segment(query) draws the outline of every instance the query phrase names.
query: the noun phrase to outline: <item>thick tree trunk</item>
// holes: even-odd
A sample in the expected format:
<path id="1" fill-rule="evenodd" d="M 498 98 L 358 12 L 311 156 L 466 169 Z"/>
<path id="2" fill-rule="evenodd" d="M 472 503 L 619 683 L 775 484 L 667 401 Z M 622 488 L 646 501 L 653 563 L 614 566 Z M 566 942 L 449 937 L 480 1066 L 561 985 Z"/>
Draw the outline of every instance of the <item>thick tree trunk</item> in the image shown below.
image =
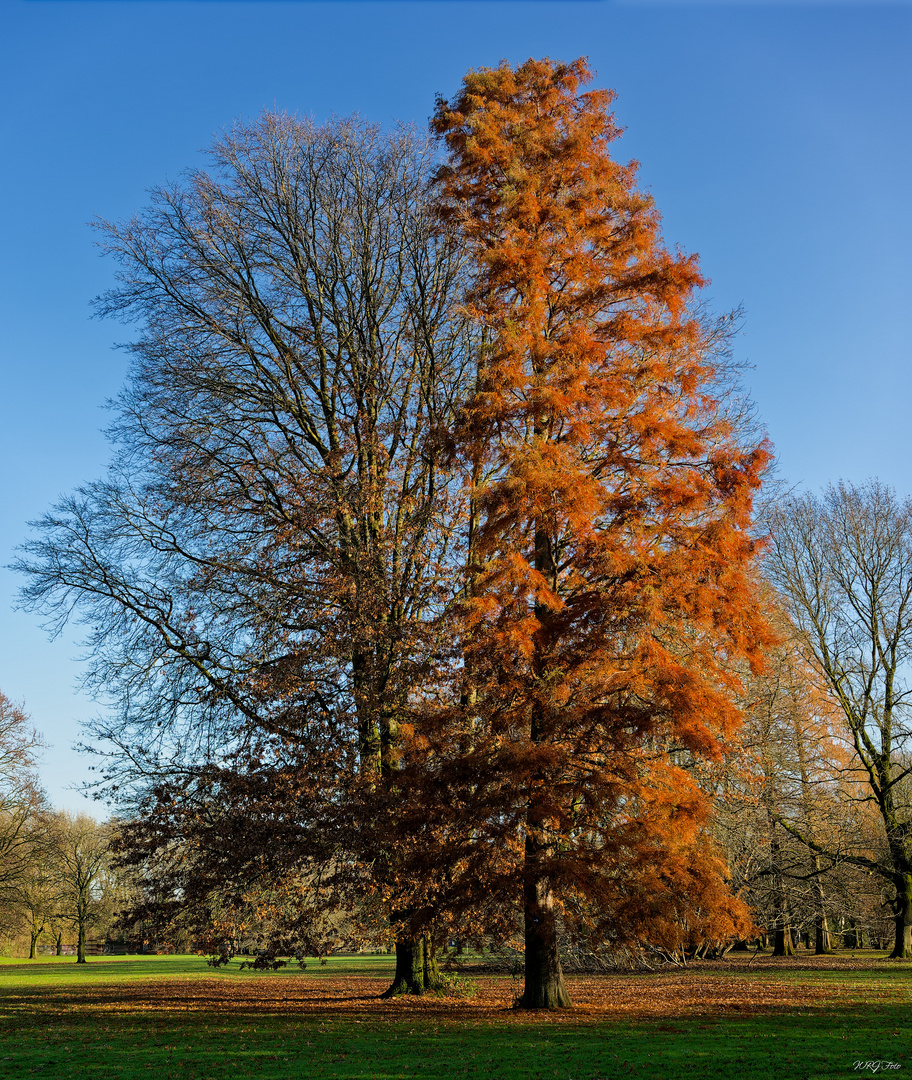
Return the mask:
<path id="1" fill-rule="evenodd" d="M 29 959 L 35 959 L 37 954 L 37 942 L 43 930 L 43 928 L 36 930 L 32 930 L 30 933 L 30 946 Z"/>
<path id="2" fill-rule="evenodd" d="M 546 865 L 552 850 L 548 841 L 550 820 L 542 799 L 550 781 L 545 769 L 533 777 L 527 810 L 524 849 L 524 907 L 525 969 L 524 992 L 516 1003 L 516 1008 L 555 1009 L 571 1006 L 560 963 L 553 892 Z M 548 530 L 538 523 L 535 534 L 535 568 L 547 579 L 553 591 L 557 591 L 557 572 Z M 535 709 L 531 718 L 529 736 L 532 746 L 549 742 L 553 737 L 544 716 Z M 547 641 L 547 631 L 552 614 L 546 606 L 537 604 L 534 612 L 542 628 L 543 641 Z M 539 655 L 532 664 L 537 677 L 541 677 L 546 661 Z M 544 435 L 544 428 L 536 419 L 536 436 Z"/>
<path id="3" fill-rule="evenodd" d="M 790 927 L 784 924 L 775 927 L 773 956 L 789 956 L 794 955 L 794 947 Z"/>
<path id="4" fill-rule="evenodd" d="M 62 947 L 62 930 L 56 935 L 55 944 L 55 955 L 59 956 L 63 956 Z"/>
<path id="5" fill-rule="evenodd" d="M 893 951 L 890 955 L 890 959 L 905 959 L 912 958 L 912 874 L 908 873 L 896 874 L 894 881 L 896 889 L 895 935 Z"/>
<path id="6" fill-rule="evenodd" d="M 386 998 L 402 995 L 420 995 L 429 991 L 439 991 L 443 986 L 443 982 L 436 959 L 436 947 L 428 934 L 417 937 L 403 936 L 398 937 L 396 943 L 396 965 L 393 983 L 381 997 Z"/>
<path id="7" fill-rule="evenodd" d="M 571 1003 L 564 980 L 559 954 L 553 896 L 550 884 L 544 876 L 533 872 L 539 860 L 539 846 L 533 836 L 526 836 L 526 880 L 524 890 L 525 941 L 525 978 L 523 995 L 516 1003 L 516 1008 L 551 1009 L 570 1007 Z"/>

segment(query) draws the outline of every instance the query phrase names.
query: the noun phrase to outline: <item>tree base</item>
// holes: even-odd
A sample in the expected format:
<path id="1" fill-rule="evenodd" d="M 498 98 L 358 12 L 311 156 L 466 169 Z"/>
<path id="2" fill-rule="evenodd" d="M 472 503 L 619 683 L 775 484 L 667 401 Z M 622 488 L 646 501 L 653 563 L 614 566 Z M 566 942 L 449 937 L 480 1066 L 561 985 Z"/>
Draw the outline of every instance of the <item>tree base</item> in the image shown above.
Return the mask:
<path id="1" fill-rule="evenodd" d="M 419 981 L 398 979 L 380 995 L 381 999 L 388 999 L 400 996 L 421 996 L 428 993 L 443 993 L 447 987 L 442 979 L 430 981 L 424 980 Z"/>
<path id="2" fill-rule="evenodd" d="M 567 990 L 556 949 L 549 958 L 553 963 L 540 963 L 526 966 L 523 994 L 516 998 L 513 1007 L 518 1010 L 555 1010 L 573 1007 Z M 531 958 L 527 949 L 527 964 Z"/>
<path id="3" fill-rule="evenodd" d="M 538 1009 L 555 1010 L 565 1008 L 572 1008 L 572 1004 L 562 980 L 557 984 L 547 987 L 536 988 L 532 993 L 528 991 L 516 999 L 513 1006 L 515 1010 Z"/>
<path id="4" fill-rule="evenodd" d="M 404 995 L 419 996 L 428 993 L 442 993 L 445 989 L 445 983 L 440 973 L 436 957 L 436 950 L 429 936 L 425 935 L 417 938 L 399 938 L 396 943 L 396 969 L 392 985 L 381 996 L 382 1000 Z"/>

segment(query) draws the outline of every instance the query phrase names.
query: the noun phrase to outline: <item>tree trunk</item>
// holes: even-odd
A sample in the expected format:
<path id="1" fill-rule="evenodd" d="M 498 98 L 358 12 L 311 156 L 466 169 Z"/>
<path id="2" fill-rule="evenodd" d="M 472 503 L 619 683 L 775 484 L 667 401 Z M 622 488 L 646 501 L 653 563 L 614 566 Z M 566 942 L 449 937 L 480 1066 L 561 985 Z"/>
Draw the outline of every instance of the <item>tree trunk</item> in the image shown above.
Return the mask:
<path id="1" fill-rule="evenodd" d="M 794 947 L 790 927 L 783 923 L 775 927 L 773 956 L 789 956 L 794 955 Z"/>
<path id="2" fill-rule="evenodd" d="M 77 950 L 77 964 L 83 964 L 87 962 L 85 952 L 85 926 L 83 920 L 80 918 L 78 925 Z"/>
<path id="3" fill-rule="evenodd" d="M 37 954 L 37 942 L 44 928 L 36 929 L 38 930 L 33 929 L 30 933 L 30 946 L 29 959 L 35 959 Z"/>
<path id="4" fill-rule="evenodd" d="M 817 916 L 815 920 L 815 955 L 826 955 L 832 952 L 830 941 L 830 934 L 826 915 L 823 913 Z"/>
<path id="5" fill-rule="evenodd" d="M 908 873 L 896 874 L 894 881 L 897 894 L 895 904 L 895 937 L 893 950 L 889 959 L 905 959 L 912 958 L 912 874 Z"/>
<path id="6" fill-rule="evenodd" d="M 57 933 L 55 941 L 55 956 L 62 956 L 62 931 Z"/>
<path id="7" fill-rule="evenodd" d="M 571 1003 L 564 981 L 559 954 L 553 891 L 544 864 L 552 851 L 548 841 L 549 822 L 547 811 L 538 803 L 550 780 L 543 770 L 534 777 L 529 795 L 524 846 L 524 907 L 525 969 L 524 992 L 516 1003 L 516 1008 L 551 1009 L 570 1007 Z M 538 523 L 535 534 L 535 567 L 548 581 L 553 590 L 557 591 L 557 575 L 550 538 L 546 529 Z M 549 741 L 550 737 L 542 717 L 537 710 L 532 713 L 529 736 L 532 746 Z M 547 631 L 552 613 L 543 605 L 535 604 L 535 614 L 542 628 L 543 640 L 547 640 Z M 539 655 L 534 664 L 536 676 L 541 677 L 545 664 Z M 538 418 L 535 425 L 537 437 L 544 434 Z"/>
<path id="8" fill-rule="evenodd" d="M 780 870 L 782 866 L 782 852 L 775 820 L 772 813 L 773 800 L 769 794 L 767 805 L 773 867 L 776 872 L 774 880 L 774 895 L 775 911 L 773 956 L 789 956 L 794 954 L 789 913 L 788 893 Z M 767 791 L 771 791 L 771 785 L 768 781 Z"/>
<path id="9" fill-rule="evenodd" d="M 815 922 L 815 954 L 819 955 L 831 953 L 830 934 L 826 912 L 824 888 L 820 877 L 821 865 L 819 853 L 814 853 L 813 864 L 815 873 L 814 882 L 814 891 L 816 911 Z"/>
<path id="10" fill-rule="evenodd" d="M 397 937 L 396 946 L 396 967 L 392 985 L 381 996 L 387 998 L 402 995 L 420 995 L 429 991 L 437 991 L 443 988 L 443 982 L 436 959 L 436 948 L 429 934 L 425 934 L 416 938 L 405 935 Z"/>
<path id="11" fill-rule="evenodd" d="M 558 950 L 557 929 L 552 891 L 549 882 L 541 875 L 533 872 L 538 860 L 538 844 L 533 836 L 526 835 L 526 867 L 527 875 L 524 892 L 525 936 L 525 978 L 523 995 L 516 1003 L 516 1008 L 551 1009 L 570 1007 L 571 1003 L 565 984 Z"/>

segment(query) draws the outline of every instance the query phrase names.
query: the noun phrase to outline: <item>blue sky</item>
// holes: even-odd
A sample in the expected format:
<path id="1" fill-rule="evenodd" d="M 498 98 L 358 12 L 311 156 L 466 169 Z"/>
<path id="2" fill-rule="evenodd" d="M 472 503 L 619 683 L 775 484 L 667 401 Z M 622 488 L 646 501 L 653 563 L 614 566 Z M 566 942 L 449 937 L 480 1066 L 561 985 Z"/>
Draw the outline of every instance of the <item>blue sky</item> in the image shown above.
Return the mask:
<path id="1" fill-rule="evenodd" d="M 88 221 L 125 217 L 146 204 L 146 189 L 202 162 L 199 152 L 223 126 L 273 107 L 321 118 L 355 112 L 380 123 L 426 122 L 438 92 L 451 96 L 467 69 L 534 57 L 589 57 L 599 85 L 617 90 L 616 115 L 627 130 L 617 155 L 641 161 L 640 180 L 656 197 L 668 243 L 699 254 L 719 310 L 743 303 L 747 316 L 737 355 L 754 366 L 747 380 L 787 481 L 815 488 L 840 477 L 857 480 L 876 475 L 910 495 L 910 302 L 912 298 L 910 87 L 912 2 L 808 3 L 573 0 L 435 0 L 248 3 L 213 0 L 0 0 L 2 108 L 0 356 L 3 372 L 0 562 L 6 564 L 34 519 L 66 491 L 103 473 L 107 458 L 102 405 L 122 384 L 125 358 L 111 347 L 130 332 L 118 324 L 90 320 L 89 300 L 111 283 L 112 267 L 97 256 Z M 67 786 L 88 779 L 87 761 L 69 749 L 96 706 L 76 691 L 79 630 L 50 644 L 29 614 L 12 610 L 19 581 L 0 571 L 0 690 L 25 705 L 51 745 L 43 760 L 43 780 L 55 805 L 82 809 L 87 804 Z"/>

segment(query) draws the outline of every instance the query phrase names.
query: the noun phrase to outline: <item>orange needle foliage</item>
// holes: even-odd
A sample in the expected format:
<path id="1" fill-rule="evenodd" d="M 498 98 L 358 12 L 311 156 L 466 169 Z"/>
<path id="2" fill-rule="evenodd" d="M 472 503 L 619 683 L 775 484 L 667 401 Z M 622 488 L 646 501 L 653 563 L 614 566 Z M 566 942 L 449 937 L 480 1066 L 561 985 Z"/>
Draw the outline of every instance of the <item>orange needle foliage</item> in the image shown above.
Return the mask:
<path id="1" fill-rule="evenodd" d="M 772 638 L 749 582 L 757 546 L 750 533 L 752 500 L 771 454 L 766 443 L 745 445 L 719 372 L 715 332 L 692 315 L 694 294 L 704 283 L 694 258 L 665 249 L 652 199 L 635 188 L 636 166 L 613 161 L 608 146 L 618 135 L 607 90 L 580 91 L 592 78 L 584 59 L 568 64 L 533 61 L 471 72 L 453 101 L 438 100 L 433 126 L 450 153 L 438 176 L 441 214 L 461 230 L 474 261 L 474 281 L 466 303 L 490 343 L 480 360 L 476 392 L 465 408 L 455 445 L 477 479 L 473 493 L 479 516 L 467 612 L 466 676 L 472 692 L 462 698 L 471 747 L 461 764 L 464 804 L 475 804 L 474 845 L 499 838 L 501 857 L 485 887 L 522 883 L 525 920 L 526 983 L 521 1005 L 553 1008 L 568 1004 L 556 946 L 559 925 L 605 940 L 671 948 L 695 937 L 724 936 L 747 927 L 746 910 L 726 893 L 724 868 L 702 836 L 708 801 L 687 770 L 688 759 L 719 756 L 741 719 L 735 703 L 734 661 L 759 663 L 759 650 Z M 486 801 L 492 810 L 480 829 L 478 807 Z"/>

